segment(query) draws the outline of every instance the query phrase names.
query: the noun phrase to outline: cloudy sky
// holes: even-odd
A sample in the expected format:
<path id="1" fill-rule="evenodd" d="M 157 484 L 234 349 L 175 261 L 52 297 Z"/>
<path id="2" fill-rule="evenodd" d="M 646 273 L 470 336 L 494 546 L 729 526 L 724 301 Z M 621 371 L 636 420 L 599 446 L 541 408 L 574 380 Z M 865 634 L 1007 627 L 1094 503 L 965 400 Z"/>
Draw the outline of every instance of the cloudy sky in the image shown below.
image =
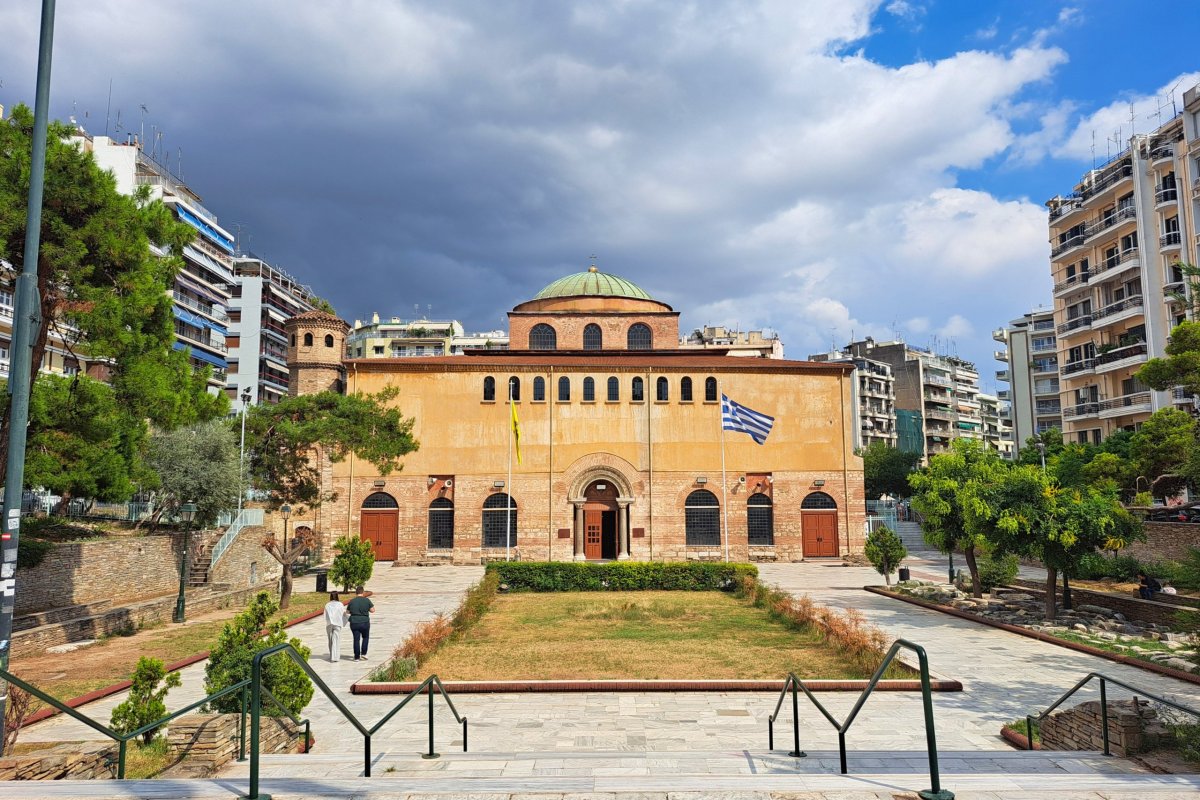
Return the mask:
<path id="1" fill-rule="evenodd" d="M 306 281 L 347 319 L 413 315 L 414 306 L 482 330 L 503 327 L 505 312 L 555 278 L 585 268 L 594 254 L 601 269 L 629 278 L 681 311 L 684 330 L 705 324 L 777 329 L 793 359 L 863 335 L 894 337 L 978 360 L 985 388 L 994 388 L 991 329 L 1051 298 L 1044 200 L 1070 189 L 1094 160 L 1103 161 L 1132 131 L 1149 131 L 1200 78 L 1195 52 L 1200 17 L 1176 6 L 1145 14 L 1117 1 L 750 0 L 561 2 L 556 0 L 155 2 L 59 0 L 52 91 L 55 117 L 74 116 L 94 134 L 145 131 L 246 248 Z M 7 0 L 0 7 L 0 104 L 32 103 L 40 2 Z"/>

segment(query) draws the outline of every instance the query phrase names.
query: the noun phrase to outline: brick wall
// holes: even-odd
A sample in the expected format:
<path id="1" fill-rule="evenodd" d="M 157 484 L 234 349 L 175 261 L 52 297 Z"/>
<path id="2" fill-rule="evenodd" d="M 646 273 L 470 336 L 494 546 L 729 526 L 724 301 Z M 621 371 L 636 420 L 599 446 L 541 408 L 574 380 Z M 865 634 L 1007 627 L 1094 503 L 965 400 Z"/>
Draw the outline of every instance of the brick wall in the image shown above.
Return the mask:
<path id="1" fill-rule="evenodd" d="M 1178 614 L 1182 611 L 1190 610 L 1188 606 L 1145 600 L 1133 596 L 1087 590 L 1071 586 L 1072 603 L 1077 606 L 1087 604 L 1108 608 L 1123 614 L 1128 620 L 1165 625 L 1174 625 L 1178 623 Z M 1017 579 L 1012 584 L 1031 594 L 1044 598 L 1044 583 Z M 1061 606 L 1061 583 L 1059 589 Z M 1157 597 L 1169 597 L 1161 594 Z"/>
<path id="2" fill-rule="evenodd" d="M 1099 701 L 1087 701 L 1067 710 L 1053 714 L 1040 724 L 1041 743 L 1044 749 L 1066 751 L 1091 750 L 1099 751 L 1103 749 L 1102 709 Z M 1108 702 L 1108 725 L 1111 753 L 1116 756 L 1123 757 L 1146 751 L 1156 746 L 1159 738 L 1165 731 L 1157 720 L 1156 711 L 1151 707 L 1135 700 Z"/>
<path id="3" fill-rule="evenodd" d="M 108 742 L 92 743 L 68 743 L 58 745 L 37 753 L 0 758 L 0 780 L 83 780 L 116 778 L 118 745 Z"/>
<path id="4" fill-rule="evenodd" d="M 181 767 L 173 770 L 173 775 L 180 777 L 197 777 L 214 774 L 221 766 L 237 758 L 240 714 L 194 714 L 181 717 L 171 723 L 167 736 L 169 749 L 185 759 Z M 260 739 L 260 753 L 297 752 L 303 736 L 303 728 L 295 725 L 287 718 L 270 717 L 264 714 L 261 718 Z M 249 722 L 247 722 L 247 753 L 249 753 Z"/>
<path id="5" fill-rule="evenodd" d="M 1171 560 L 1182 560 L 1187 556 L 1190 548 L 1200 547 L 1200 524 L 1163 522 L 1144 522 L 1146 542 L 1133 542 L 1120 552 L 1124 555 L 1130 555 L 1142 561 Z"/>
<path id="6" fill-rule="evenodd" d="M 529 349 L 529 333 L 536 324 L 546 323 L 555 329 L 557 349 L 583 349 L 583 330 L 589 324 L 597 324 L 602 330 L 602 350 L 626 350 L 628 345 L 628 330 L 635 323 L 643 323 L 651 329 L 653 349 L 674 349 L 678 347 L 678 314 L 674 312 L 628 312 L 619 315 L 601 312 L 592 314 L 580 314 L 574 315 L 558 313 L 510 315 L 510 349 L 517 350 Z"/>

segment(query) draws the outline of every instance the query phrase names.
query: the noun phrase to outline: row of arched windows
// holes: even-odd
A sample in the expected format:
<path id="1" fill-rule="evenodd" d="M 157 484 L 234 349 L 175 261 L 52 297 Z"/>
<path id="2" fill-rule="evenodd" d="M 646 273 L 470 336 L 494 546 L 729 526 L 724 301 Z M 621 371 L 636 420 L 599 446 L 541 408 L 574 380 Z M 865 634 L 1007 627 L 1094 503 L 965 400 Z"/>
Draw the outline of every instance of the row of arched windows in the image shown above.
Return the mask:
<path id="1" fill-rule="evenodd" d="M 534 350 L 557 350 L 557 330 L 547 323 L 538 323 L 531 329 L 529 337 L 529 349 Z M 650 327 L 644 323 L 638 322 L 630 325 L 626 335 L 626 347 L 630 350 L 648 350 L 653 348 L 653 335 Z M 584 350 L 603 350 L 603 332 L 600 326 L 590 322 L 584 329 L 582 338 Z"/>
<path id="2" fill-rule="evenodd" d="M 571 401 L 572 381 L 568 376 L 562 376 L 557 379 L 557 401 L 566 402 Z M 666 403 L 670 398 L 670 380 L 665 377 L 658 377 L 655 383 L 655 400 Z M 606 380 L 606 401 L 617 403 L 620 399 L 620 380 L 614 376 Z M 591 377 L 585 377 L 582 382 L 582 398 L 584 402 L 596 402 L 596 380 Z M 630 388 L 631 398 L 635 402 L 645 401 L 645 380 L 641 377 L 633 377 Z M 679 397 L 681 402 L 693 402 L 693 380 L 689 377 L 680 378 Z M 533 378 L 533 402 L 542 402 L 546 401 L 546 379 L 540 376 Z M 496 378 L 487 375 L 483 383 L 483 401 L 493 403 L 496 399 Z M 704 398 L 706 402 L 717 402 L 717 379 L 710 376 L 704 381 Z M 514 401 L 521 401 L 521 379 L 512 375 L 509 380 L 507 397 Z"/>
<path id="3" fill-rule="evenodd" d="M 685 502 L 686 546 L 720 546 L 720 503 L 715 493 L 702 489 L 690 493 Z M 504 547 L 506 532 L 509 546 L 517 546 L 517 504 L 508 494 L 500 492 L 489 496 L 484 502 L 482 512 L 482 546 L 487 547 Z M 748 545 L 774 545 L 772 500 L 767 494 L 756 493 L 749 496 L 746 502 L 746 520 Z M 454 545 L 454 503 L 446 498 L 437 498 L 430 503 L 428 514 L 428 545 L 430 549 L 452 549 Z M 813 492 L 806 497 L 801 506 L 805 510 L 837 508 L 836 500 L 824 492 Z"/>
<path id="4" fill-rule="evenodd" d="M 303 344 L 306 348 L 314 345 L 314 335 L 310 332 L 306 332 L 303 336 Z M 326 347 L 330 348 L 334 347 L 334 337 L 330 334 L 326 334 L 324 338 L 324 343 Z M 297 341 L 296 334 L 292 333 L 290 339 L 290 345 L 295 348 Z"/>

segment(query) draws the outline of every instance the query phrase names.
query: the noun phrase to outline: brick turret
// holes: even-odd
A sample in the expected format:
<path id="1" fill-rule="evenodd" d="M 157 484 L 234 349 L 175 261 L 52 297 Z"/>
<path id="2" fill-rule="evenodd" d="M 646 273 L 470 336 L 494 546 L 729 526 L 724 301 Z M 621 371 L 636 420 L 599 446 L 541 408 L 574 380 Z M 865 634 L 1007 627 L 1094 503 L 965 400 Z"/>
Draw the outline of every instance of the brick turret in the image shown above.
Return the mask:
<path id="1" fill-rule="evenodd" d="M 319 310 L 311 310 L 293 317 L 284 324 L 288 340 L 287 360 L 289 371 L 289 396 L 295 396 L 330 391 L 344 392 L 345 383 L 345 371 L 342 361 L 349 324 L 336 316 Z"/>

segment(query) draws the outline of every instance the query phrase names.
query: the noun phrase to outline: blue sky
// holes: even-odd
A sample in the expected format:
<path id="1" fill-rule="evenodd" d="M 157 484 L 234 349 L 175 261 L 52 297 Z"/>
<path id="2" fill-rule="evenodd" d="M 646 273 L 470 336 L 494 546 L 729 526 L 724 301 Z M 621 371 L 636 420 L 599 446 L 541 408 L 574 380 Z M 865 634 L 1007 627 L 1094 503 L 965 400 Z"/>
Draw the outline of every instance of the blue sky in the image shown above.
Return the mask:
<path id="1" fill-rule="evenodd" d="M 109 82 L 127 131 L 137 124 L 141 104 L 174 160 L 182 150 L 185 178 L 244 244 L 328 296 L 343 317 L 411 316 L 414 304 L 478 330 L 502 328 L 506 311 L 561 275 L 585 269 L 594 253 L 601 268 L 634 281 L 681 311 L 684 330 L 706 324 L 777 329 L 793 359 L 854 337 L 894 335 L 974 359 L 993 390 L 990 330 L 1051 299 L 1044 200 L 1071 189 L 1091 163 L 1093 130 L 1102 161 L 1109 136 L 1129 137 L 1129 101 L 1140 133 L 1155 126 L 1158 106 L 1200 81 L 1200 60 L 1194 58 L 1200 17 L 1183 4 L 1137 8 L 1126 2 L 993 2 L 894 0 L 749 0 L 491 3 L 485 0 L 207 3 L 130 5 L 119 0 L 59 4 L 52 98 L 57 117 L 74 114 L 94 133 L 102 133 Z M 32 99 L 39 2 L 12 0 L 0 7 L 0 104 Z"/>

